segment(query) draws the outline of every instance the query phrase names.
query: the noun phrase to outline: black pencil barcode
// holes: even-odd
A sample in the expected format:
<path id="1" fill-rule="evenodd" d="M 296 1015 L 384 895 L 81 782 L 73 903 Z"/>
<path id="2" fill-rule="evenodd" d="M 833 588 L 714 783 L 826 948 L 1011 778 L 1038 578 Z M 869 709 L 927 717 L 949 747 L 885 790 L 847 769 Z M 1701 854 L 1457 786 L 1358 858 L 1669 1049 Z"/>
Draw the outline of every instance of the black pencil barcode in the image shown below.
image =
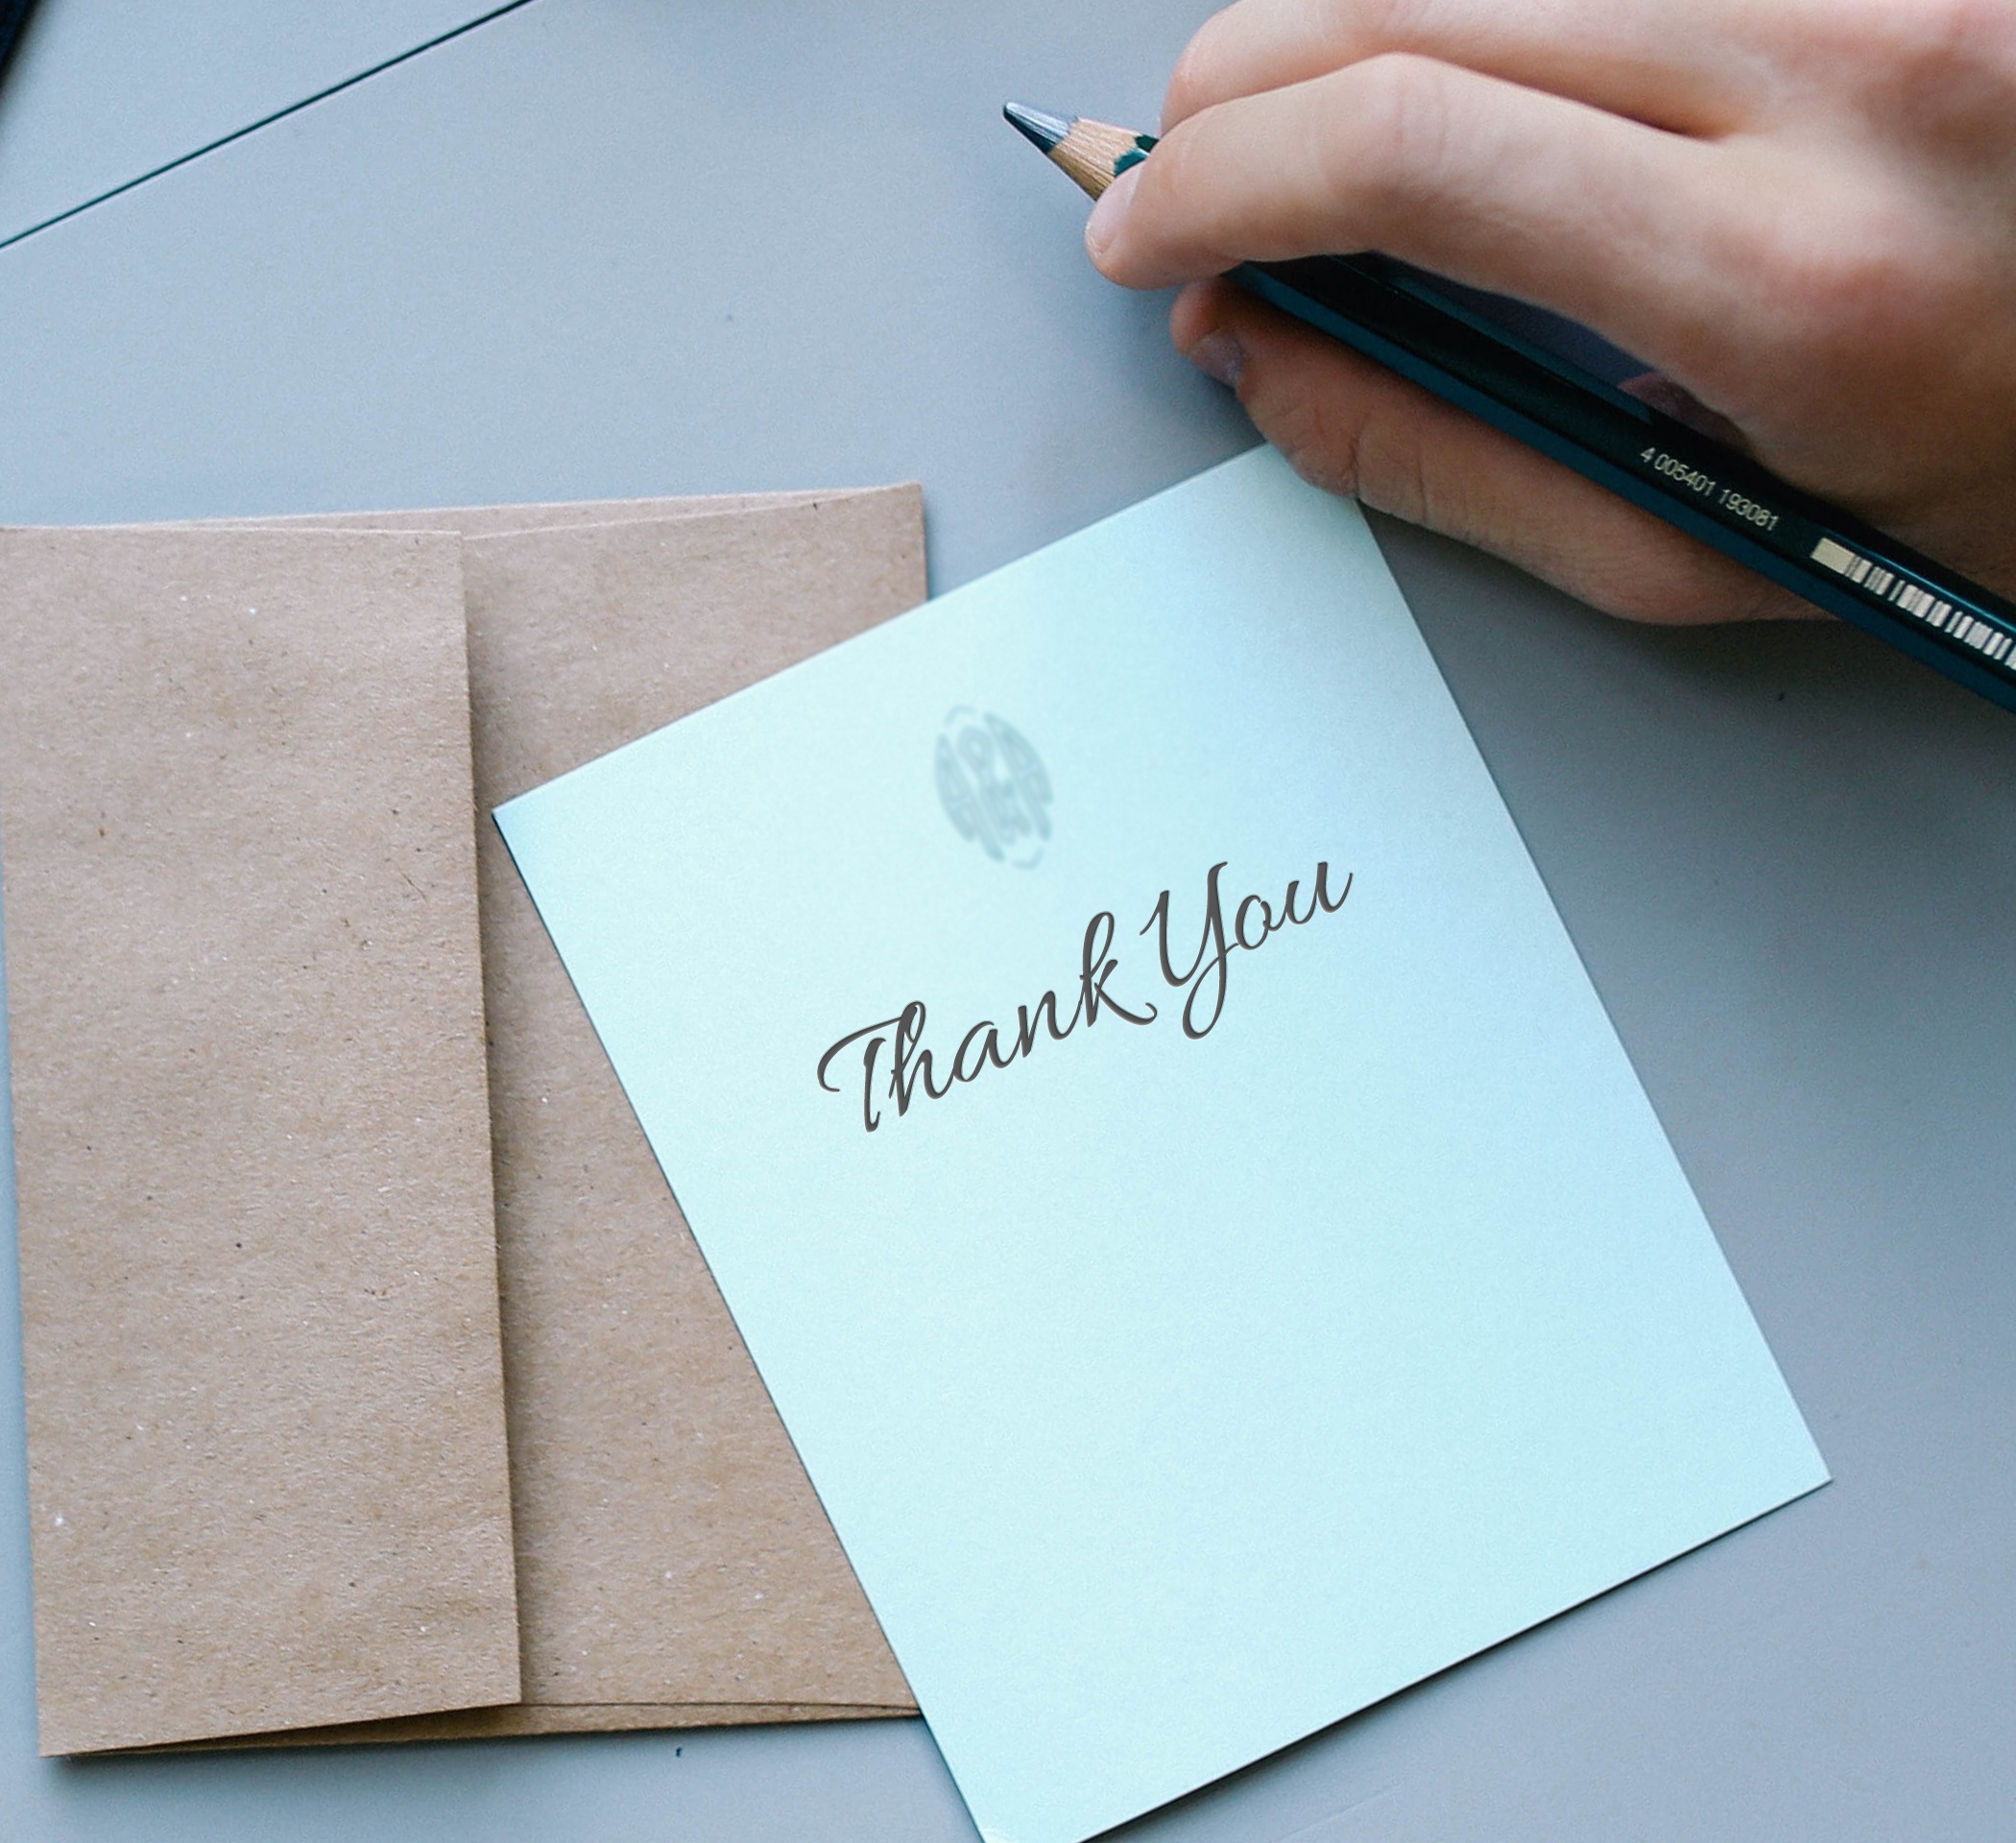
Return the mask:
<path id="1" fill-rule="evenodd" d="M 1812 551 L 1812 559 L 1927 624 L 1997 661 L 2004 659 L 2016 644 L 2015 636 L 1958 609 L 1930 590 L 1832 539 L 1822 537 Z"/>

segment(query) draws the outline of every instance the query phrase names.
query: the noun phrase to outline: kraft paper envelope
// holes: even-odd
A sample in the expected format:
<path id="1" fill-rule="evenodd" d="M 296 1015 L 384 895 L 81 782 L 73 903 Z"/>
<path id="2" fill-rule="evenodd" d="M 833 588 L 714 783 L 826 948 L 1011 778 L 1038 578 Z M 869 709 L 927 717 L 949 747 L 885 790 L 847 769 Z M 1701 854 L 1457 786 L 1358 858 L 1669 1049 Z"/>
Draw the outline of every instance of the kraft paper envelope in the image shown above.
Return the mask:
<path id="1" fill-rule="evenodd" d="M 478 830 L 525 1698 L 519 1705 L 284 1738 L 337 1741 L 852 1717 L 914 1712 L 914 1703 L 528 897 L 487 816 Z M 465 543 L 478 802 L 484 809 L 921 602 L 924 593 L 921 494 L 909 486 L 845 493 L 393 514 L 393 517 L 474 531 L 545 525 Z M 626 520 L 572 527 L 584 511 Z"/>
<path id="2" fill-rule="evenodd" d="M 764 512 L 906 490 L 900 489 L 843 489 L 460 507 L 278 515 L 184 521 L 184 529 L 372 530 L 449 532 L 467 538 L 530 530 L 674 517 Z M 921 501 L 913 508 L 921 517 Z"/>
<path id="3" fill-rule="evenodd" d="M 45 1754 L 129 1747 L 514 1700 L 519 1690 L 478 942 L 462 582 L 453 537 L 127 529 L 0 532 L 0 838 L 15 1126 L 40 1740 Z"/>

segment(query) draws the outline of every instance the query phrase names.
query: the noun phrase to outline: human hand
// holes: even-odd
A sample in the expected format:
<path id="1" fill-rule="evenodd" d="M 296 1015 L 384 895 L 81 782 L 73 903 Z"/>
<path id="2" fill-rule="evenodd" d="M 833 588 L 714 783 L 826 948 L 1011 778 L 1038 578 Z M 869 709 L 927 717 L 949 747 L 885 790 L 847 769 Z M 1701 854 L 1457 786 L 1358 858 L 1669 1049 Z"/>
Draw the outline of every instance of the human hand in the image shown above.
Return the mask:
<path id="1" fill-rule="evenodd" d="M 1170 321 L 1178 347 L 1236 391 L 1262 433 L 1316 483 L 1498 553 L 1614 614 L 1676 622 L 1816 614 L 1810 604 L 1219 279 L 1236 263 L 1370 249 L 1566 314 L 1658 369 L 1641 393 L 1688 416 L 1705 410 L 1766 467 L 2004 594 L 2016 594 L 2016 2 L 1988 0 L 1239 0 L 1196 34 L 1171 79 L 1161 145 L 1104 193 L 1087 228 L 1092 257 L 1112 279 L 1145 289 L 1188 281 Z"/>

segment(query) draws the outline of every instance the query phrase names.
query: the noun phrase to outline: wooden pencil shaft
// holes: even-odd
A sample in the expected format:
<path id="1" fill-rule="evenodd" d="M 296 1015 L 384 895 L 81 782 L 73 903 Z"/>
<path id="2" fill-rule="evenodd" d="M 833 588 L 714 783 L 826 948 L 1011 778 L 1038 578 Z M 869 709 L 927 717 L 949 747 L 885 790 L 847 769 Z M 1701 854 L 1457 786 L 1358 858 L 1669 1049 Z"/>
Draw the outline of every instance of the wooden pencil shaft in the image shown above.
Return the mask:
<path id="1" fill-rule="evenodd" d="M 1128 155 L 1144 156 L 1151 138 L 1120 127 L 1082 118 L 1072 121 L 1065 137 L 1046 156 L 1091 197 L 1096 200 L 1113 181 Z"/>

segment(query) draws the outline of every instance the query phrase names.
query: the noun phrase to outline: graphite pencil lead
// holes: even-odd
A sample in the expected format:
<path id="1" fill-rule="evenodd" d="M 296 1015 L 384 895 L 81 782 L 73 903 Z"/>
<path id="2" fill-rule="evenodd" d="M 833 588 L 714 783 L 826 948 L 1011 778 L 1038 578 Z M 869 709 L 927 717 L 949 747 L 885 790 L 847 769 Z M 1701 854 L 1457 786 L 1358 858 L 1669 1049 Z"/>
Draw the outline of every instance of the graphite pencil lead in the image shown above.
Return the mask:
<path id="1" fill-rule="evenodd" d="M 1062 118 L 1011 102 L 1003 106 L 1004 117 L 1044 153 L 1047 154 L 1065 138 L 1069 129 L 1069 124 Z"/>

